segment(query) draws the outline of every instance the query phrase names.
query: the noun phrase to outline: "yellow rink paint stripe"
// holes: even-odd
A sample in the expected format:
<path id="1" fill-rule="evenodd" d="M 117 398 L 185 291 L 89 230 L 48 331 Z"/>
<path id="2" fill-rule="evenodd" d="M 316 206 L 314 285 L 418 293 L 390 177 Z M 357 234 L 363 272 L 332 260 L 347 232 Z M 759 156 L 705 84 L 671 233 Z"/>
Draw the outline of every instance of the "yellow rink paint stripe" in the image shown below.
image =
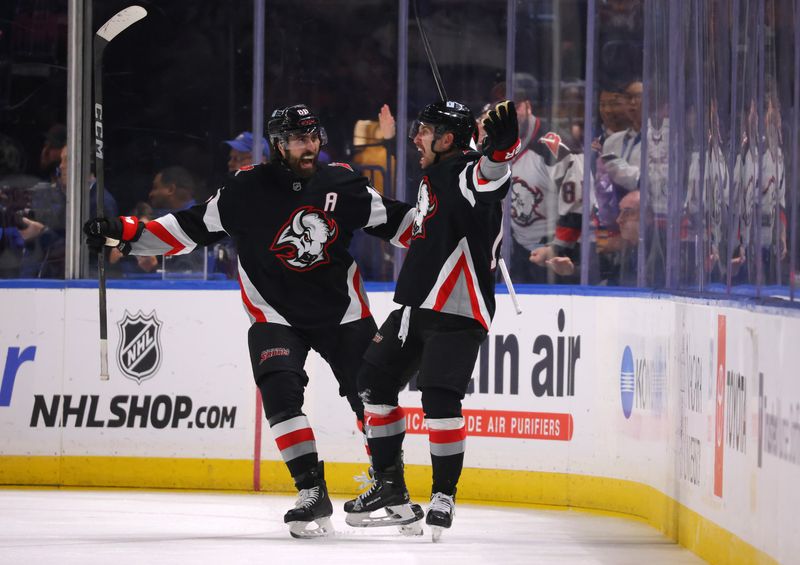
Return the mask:
<path id="1" fill-rule="evenodd" d="M 776 565 L 776 560 L 714 523 L 653 488 L 636 482 L 585 475 L 465 468 L 459 483 L 459 500 L 500 505 L 531 505 L 574 508 L 618 515 L 644 521 L 707 561 L 714 563 Z M 68 456 L 0 456 L 0 485 L 19 486 L 157 488 L 176 489 L 252 491 L 253 466 L 250 460 Z M 365 471 L 365 464 L 326 463 L 325 476 L 331 494 L 349 495 L 354 493 L 354 476 Z M 282 461 L 261 461 L 261 491 L 290 493 L 296 490 Z M 424 502 L 430 495 L 431 470 L 429 466 L 407 465 L 405 469 L 406 482 L 413 498 Z"/>

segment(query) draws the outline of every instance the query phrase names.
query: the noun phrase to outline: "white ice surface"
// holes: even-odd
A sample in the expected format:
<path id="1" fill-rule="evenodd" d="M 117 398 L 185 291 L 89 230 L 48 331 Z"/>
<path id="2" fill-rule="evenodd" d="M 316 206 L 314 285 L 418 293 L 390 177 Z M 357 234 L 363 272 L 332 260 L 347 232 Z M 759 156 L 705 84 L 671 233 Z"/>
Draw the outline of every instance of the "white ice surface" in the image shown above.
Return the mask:
<path id="1" fill-rule="evenodd" d="M 328 539 L 298 540 L 291 538 L 282 520 L 283 513 L 294 504 L 294 497 L 280 495 L 164 492 L 114 490 L 8 490 L 0 490 L 0 563 L 28 565 L 39 564 L 145 564 L 178 563 L 183 565 L 243 563 L 309 565 L 348 564 L 398 565 L 411 563 L 449 565 L 496 563 L 653 565 L 703 563 L 699 557 L 671 542 L 647 524 L 623 518 L 568 510 L 498 507 L 458 503 L 454 525 L 436 545 L 431 542 L 429 529 L 419 538 L 400 537 L 395 528 L 354 529 L 346 525 L 341 507 L 344 499 L 335 499 L 333 521 L 338 534 Z"/>

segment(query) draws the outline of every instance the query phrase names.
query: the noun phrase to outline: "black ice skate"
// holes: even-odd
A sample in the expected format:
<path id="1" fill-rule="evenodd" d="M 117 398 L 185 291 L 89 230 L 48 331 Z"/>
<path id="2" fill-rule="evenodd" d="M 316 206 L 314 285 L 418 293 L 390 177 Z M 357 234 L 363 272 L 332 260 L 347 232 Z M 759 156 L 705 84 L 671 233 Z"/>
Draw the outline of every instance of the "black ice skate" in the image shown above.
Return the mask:
<path id="1" fill-rule="evenodd" d="M 290 525 L 290 534 L 296 538 L 309 538 L 325 536 L 335 532 L 330 518 L 332 514 L 332 504 L 328 494 L 326 483 L 324 479 L 324 463 L 320 461 L 317 467 L 296 478 L 297 484 L 309 482 L 314 484 L 310 488 L 300 489 L 295 507 L 289 510 L 284 517 L 284 522 Z"/>
<path id="2" fill-rule="evenodd" d="M 358 527 L 400 526 L 400 531 L 405 535 L 422 535 L 422 527 L 416 523 L 424 517 L 424 513 L 418 504 L 412 504 L 404 482 L 402 462 L 382 471 L 376 471 L 373 483 L 369 490 L 362 494 L 358 498 L 345 502 L 344 509 L 347 514 L 346 523 L 351 526 Z M 386 515 L 371 516 L 371 513 L 382 510 Z"/>
<path id="3" fill-rule="evenodd" d="M 439 541 L 442 533 L 445 528 L 450 528 L 455 514 L 455 494 L 452 496 L 437 492 L 432 494 L 430 504 L 426 518 L 426 524 L 431 525 L 432 539 L 435 542 Z"/>

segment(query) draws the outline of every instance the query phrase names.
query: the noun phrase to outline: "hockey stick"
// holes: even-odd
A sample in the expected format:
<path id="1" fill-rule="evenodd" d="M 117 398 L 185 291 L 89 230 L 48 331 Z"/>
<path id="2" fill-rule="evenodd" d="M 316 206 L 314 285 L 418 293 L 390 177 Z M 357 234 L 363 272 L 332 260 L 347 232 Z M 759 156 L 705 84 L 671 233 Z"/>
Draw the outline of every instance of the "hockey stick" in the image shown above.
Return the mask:
<path id="1" fill-rule="evenodd" d="M 434 79 L 440 97 L 442 101 L 448 100 L 444 87 L 442 79 L 419 14 L 417 6 L 417 0 L 412 0 L 415 18 L 425 51 Z M 510 295 L 517 314 L 522 314 L 514 287 L 504 260 L 501 256 L 498 261 L 498 264 L 505 283 Z"/>
<path id="2" fill-rule="evenodd" d="M 103 117 L 102 80 L 102 64 L 105 47 L 121 32 L 147 15 L 146 10 L 139 6 L 130 6 L 120 11 L 111 18 L 97 31 L 93 41 L 94 67 L 94 121 L 96 172 L 96 215 L 101 218 L 104 214 L 104 140 Z M 107 315 L 105 258 L 105 245 L 98 254 L 99 319 L 100 325 L 100 380 L 108 380 Z"/>
<path id="3" fill-rule="evenodd" d="M 448 100 L 444 87 L 442 79 L 425 31 L 420 18 L 417 5 L 417 0 L 412 0 L 415 18 L 427 58 L 430 65 L 436 86 L 442 101 Z"/>

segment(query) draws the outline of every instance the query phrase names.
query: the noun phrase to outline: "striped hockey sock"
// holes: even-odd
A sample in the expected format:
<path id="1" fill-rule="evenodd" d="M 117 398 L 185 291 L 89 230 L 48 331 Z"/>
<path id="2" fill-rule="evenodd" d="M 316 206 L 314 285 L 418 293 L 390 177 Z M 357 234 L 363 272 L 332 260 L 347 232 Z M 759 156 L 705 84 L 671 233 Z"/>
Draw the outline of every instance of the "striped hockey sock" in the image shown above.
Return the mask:
<path id="1" fill-rule="evenodd" d="M 299 414 L 280 421 L 270 421 L 270 426 L 278 448 L 284 461 L 287 466 L 292 477 L 296 478 L 312 468 L 317 468 L 318 458 L 314 434 L 307 418 L 304 414 Z M 306 486 L 298 484 L 298 488 L 307 488 Z"/>
<path id="2" fill-rule="evenodd" d="M 426 425 L 428 429 L 433 475 L 432 493 L 440 492 L 451 496 L 455 494 L 455 490 L 462 471 L 466 440 L 466 431 L 463 417 L 456 418 L 426 419 Z"/>
<path id="3" fill-rule="evenodd" d="M 403 409 L 398 406 L 365 404 L 365 428 L 369 451 L 371 453 L 374 469 L 382 471 L 395 464 L 401 451 L 406 429 L 405 416 Z"/>
<path id="4" fill-rule="evenodd" d="M 357 426 L 360 433 L 361 431 L 363 442 L 364 447 L 371 466 L 372 464 L 372 458 L 363 421 L 361 420 L 357 420 Z"/>

